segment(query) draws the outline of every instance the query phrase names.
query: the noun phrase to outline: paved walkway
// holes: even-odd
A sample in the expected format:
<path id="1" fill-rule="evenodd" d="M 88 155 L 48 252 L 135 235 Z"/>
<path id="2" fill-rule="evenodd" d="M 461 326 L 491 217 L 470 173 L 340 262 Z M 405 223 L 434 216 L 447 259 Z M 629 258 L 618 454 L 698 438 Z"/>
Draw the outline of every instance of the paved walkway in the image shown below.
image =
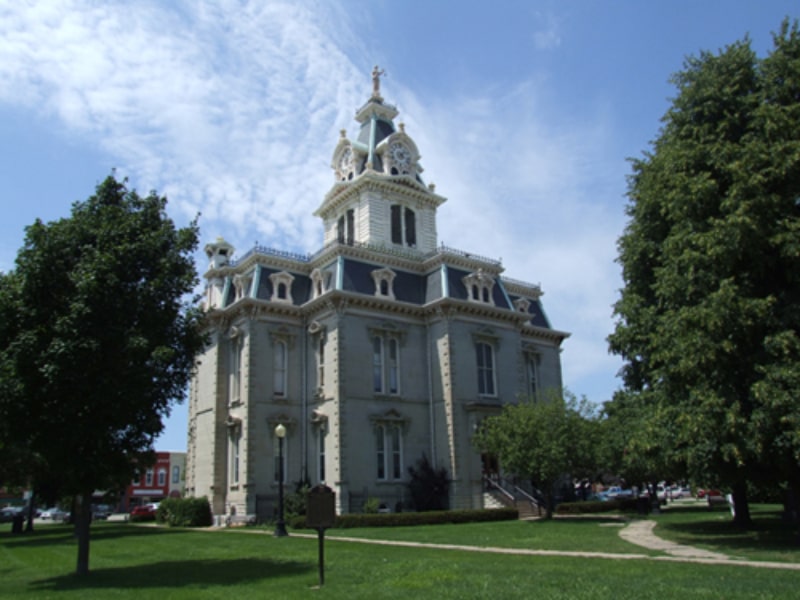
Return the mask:
<path id="1" fill-rule="evenodd" d="M 651 560 L 656 561 L 698 563 L 800 571 L 800 564 L 777 562 L 739 560 L 725 555 L 667 541 L 657 537 L 653 532 L 655 522 L 648 520 L 636 520 L 620 530 L 620 537 L 632 543 L 650 549 L 666 552 L 669 556 L 650 556 L 644 554 L 541 550 L 479 546 L 470 546 L 370 539 L 336 536 L 329 536 L 325 539 L 329 541 L 393 546 L 501 554 L 536 556 L 552 556 L 625 560 Z M 316 539 L 317 535 L 292 532 L 291 537 L 312 538 Z"/>

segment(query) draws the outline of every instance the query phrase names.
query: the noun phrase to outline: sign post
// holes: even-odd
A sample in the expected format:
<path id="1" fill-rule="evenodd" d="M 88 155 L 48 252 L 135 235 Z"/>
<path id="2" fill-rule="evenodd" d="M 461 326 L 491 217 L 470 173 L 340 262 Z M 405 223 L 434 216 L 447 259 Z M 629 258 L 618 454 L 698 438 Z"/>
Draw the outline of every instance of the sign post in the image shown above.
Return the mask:
<path id="1" fill-rule="evenodd" d="M 336 516 L 335 507 L 335 494 L 332 489 L 322 484 L 311 489 L 307 494 L 306 525 L 316 529 L 318 533 L 319 562 L 319 586 L 324 585 L 324 533 L 325 529 L 334 526 Z"/>

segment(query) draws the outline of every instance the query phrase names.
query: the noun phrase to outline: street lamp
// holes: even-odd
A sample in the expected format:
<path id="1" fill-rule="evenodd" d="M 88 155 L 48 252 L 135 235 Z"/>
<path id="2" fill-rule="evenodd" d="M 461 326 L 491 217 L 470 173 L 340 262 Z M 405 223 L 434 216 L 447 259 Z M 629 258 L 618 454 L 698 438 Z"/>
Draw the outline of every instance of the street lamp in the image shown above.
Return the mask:
<path id="1" fill-rule="evenodd" d="M 279 464 L 278 469 L 279 491 L 278 520 L 275 527 L 274 536 L 279 537 L 288 536 L 284 520 L 284 497 L 283 493 L 284 473 L 283 445 L 286 432 L 286 427 L 282 424 L 278 424 L 275 429 L 274 432 L 278 439 L 278 459 Z"/>

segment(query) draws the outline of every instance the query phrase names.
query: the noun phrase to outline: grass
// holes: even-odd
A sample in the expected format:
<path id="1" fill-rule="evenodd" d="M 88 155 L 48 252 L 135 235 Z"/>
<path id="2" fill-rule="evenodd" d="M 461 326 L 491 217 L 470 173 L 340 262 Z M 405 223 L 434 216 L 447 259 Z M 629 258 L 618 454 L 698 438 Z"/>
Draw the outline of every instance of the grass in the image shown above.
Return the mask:
<path id="1" fill-rule="evenodd" d="M 732 557 L 760 561 L 768 561 L 800 563 L 800 539 L 797 526 L 788 526 L 781 519 L 780 507 L 773 505 L 751 505 L 751 517 L 753 521 L 753 527 L 746 530 L 733 526 L 730 513 L 726 508 L 718 508 L 712 511 L 704 505 L 674 503 L 661 514 L 653 517 L 657 522 L 655 533 L 664 539 L 722 553 Z"/>
<path id="2" fill-rule="evenodd" d="M 501 555 L 479 552 L 367 545 L 336 540 L 335 534 L 412 541 L 538 549 L 600 551 L 643 554 L 648 552 L 619 540 L 618 529 L 605 520 L 572 520 L 551 522 L 509 522 L 327 532 L 325 585 L 318 590 L 317 540 L 297 537 L 275 538 L 266 530 L 236 529 L 212 532 L 157 528 L 118 523 L 94 524 L 89 577 L 75 578 L 76 544 L 68 525 L 41 526 L 32 534 L 13 536 L 5 529 L 0 535 L 0 597 L 63 600 L 126 599 L 295 598 L 315 594 L 329 598 L 531 598 L 632 598 L 641 599 L 698 598 L 787 598 L 796 592 L 798 571 L 717 565 L 665 562 L 645 558 L 618 560 L 596 558 Z M 706 535 L 708 519 L 719 515 L 669 511 L 658 517 L 658 527 L 682 536 L 699 528 L 692 539 L 717 543 L 715 530 Z M 774 548 L 759 549 L 759 539 L 744 539 L 731 546 L 764 556 L 773 556 Z M 796 562 L 800 551 L 777 551 L 787 561 Z"/>

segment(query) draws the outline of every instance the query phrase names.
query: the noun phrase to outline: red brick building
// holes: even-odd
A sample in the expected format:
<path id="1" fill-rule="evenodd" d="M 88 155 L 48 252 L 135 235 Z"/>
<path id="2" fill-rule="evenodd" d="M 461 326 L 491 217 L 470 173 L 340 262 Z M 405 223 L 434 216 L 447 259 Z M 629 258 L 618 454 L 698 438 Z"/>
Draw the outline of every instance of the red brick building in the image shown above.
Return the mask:
<path id="1" fill-rule="evenodd" d="M 158 502 L 168 497 L 182 497 L 184 490 L 186 452 L 156 452 L 156 462 L 152 466 L 141 469 L 126 490 L 122 502 L 122 510 L 129 511 L 136 506 Z"/>

